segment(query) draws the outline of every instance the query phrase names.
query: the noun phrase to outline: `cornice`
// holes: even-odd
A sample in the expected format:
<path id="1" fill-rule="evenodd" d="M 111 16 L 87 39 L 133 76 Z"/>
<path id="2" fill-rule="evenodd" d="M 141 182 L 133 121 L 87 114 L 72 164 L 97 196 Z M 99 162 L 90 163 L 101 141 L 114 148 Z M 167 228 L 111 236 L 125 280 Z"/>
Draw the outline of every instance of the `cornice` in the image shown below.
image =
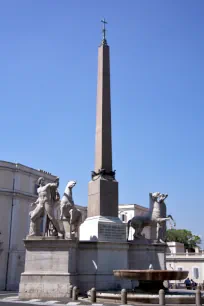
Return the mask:
<path id="1" fill-rule="evenodd" d="M 23 192 L 18 190 L 11 191 L 11 190 L 4 189 L 0 189 L 0 197 L 1 195 L 8 196 L 16 198 L 21 197 L 31 199 L 36 199 L 37 197 L 38 196 L 30 193 Z"/>
<path id="2" fill-rule="evenodd" d="M 0 160 L 0 170 L 5 170 L 10 171 L 15 173 L 16 172 L 25 173 L 36 178 L 38 178 L 41 176 L 42 176 L 46 179 L 51 180 L 49 181 L 54 181 L 56 178 L 56 176 L 52 174 L 45 171 L 36 169 L 29 167 L 23 165 L 18 163 L 14 163 L 3 161 Z"/>
<path id="3" fill-rule="evenodd" d="M 192 256 L 180 257 L 166 256 L 166 261 L 171 262 L 178 262 L 182 261 L 187 262 L 193 262 L 197 261 L 200 262 L 204 262 L 204 256 Z"/>
<path id="4" fill-rule="evenodd" d="M 142 206 L 138 204 L 119 204 L 119 206 L 118 206 L 120 211 L 122 212 L 123 211 L 132 211 L 136 209 L 138 209 L 142 211 L 147 212 L 149 211 L 149 208 Z"/>

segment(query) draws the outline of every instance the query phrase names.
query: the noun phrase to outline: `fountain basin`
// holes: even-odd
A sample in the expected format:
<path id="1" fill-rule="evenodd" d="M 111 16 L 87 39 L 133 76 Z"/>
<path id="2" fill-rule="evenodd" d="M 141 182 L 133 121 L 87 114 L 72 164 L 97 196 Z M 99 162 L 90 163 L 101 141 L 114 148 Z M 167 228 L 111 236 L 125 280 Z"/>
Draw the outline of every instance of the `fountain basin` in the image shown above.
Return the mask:
<path id="1" fill-rule="evenodd" d="M 188 271 L 183 271 L 165 270 L 113 270 L 114 277 L 115 276 L 121 278 L 129 279 L 134 280 L 152 281 L 156 281 L 175 280 L 181 280 L 185 279 L 188 275 Z"/>
<path id="2" fill-rule="evenodd" d="M 163 290 L 168 291 L 169 284 L 168 280 L 180 280 L 185 279 L 188 275 L 188 271 L 184 271 L 164 270 L 113 270 L 113 272 L 114 276 L 120 278 L 124 279 L 137 280 L 137 285 L 134 289 L 135 292 L 146 293 L 157 293 L 161 289 L 165 289 Z"/>

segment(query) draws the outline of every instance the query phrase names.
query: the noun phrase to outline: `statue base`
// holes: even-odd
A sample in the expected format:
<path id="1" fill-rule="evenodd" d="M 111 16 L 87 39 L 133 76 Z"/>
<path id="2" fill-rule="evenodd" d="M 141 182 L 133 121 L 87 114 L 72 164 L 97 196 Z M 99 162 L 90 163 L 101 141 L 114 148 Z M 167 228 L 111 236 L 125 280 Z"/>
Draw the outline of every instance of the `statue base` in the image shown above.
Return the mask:
<path id="1" fill-rule="evenodd" d="M 25 270 L 21 275 L 21 278 L 19 290 L 19 298 L 24 299 L 41 298 L 39 299 L 48 298 L 67 298 L 70 284 L 75 285 L 77 284 L 77 268 L 76 264 L 77 254 L 77 248 L 78 244 L 77 240 L 67 240 L 56 237 L 41 237 L 33 236 L 23 241 L 26 249 Z"/>
<path id="2" fill-rule="evenodd" d="M 123 269 L 138 270 L 148 270 L 151 263 L 154 269 L 161 270 L 165 270 L 165 251 L 166 245 L 162 244 L 156 244 L 149 240 L 140 240 L 128 242 L 124 241 L 117 242 L 111 241 L 79 241 L 76 239 L 62 239 L 58 237 L 28 237 L 24 242 L 26 250 L 25 267 L 25 271 L 21 274 L 21 278 L 19 292 L 20 299 L 59 299 L 68 298 L 70 285 L 77 286 L 82 294 L 94 287 L 98 290 L 120 290 L 123 288 L 130 289 L 138 286 L 129 280 L 116 278 L 113 274 L 113 270 Z"/>
<path id="3" fill-rule="evenodd" d="M 72 228 L 72 227 L 67 220 L 62 220 L 64 229 L 64 238 L 67 239 L 78 239 L 78 233 L 73 233 Z"/>
<path id="4" fill-rule="evenodd" d="M 90 217 L 85 220 L 84 223 L 81 224 L 80 229 L 80 241 L 97 241 L 106 242 L 104 241 L 111 242 L 125 242 L 126 240 L 126 224 L 122 223 L 122 221 L 117 217 L 111 217 L 98 216 L 94 217 Z"/>

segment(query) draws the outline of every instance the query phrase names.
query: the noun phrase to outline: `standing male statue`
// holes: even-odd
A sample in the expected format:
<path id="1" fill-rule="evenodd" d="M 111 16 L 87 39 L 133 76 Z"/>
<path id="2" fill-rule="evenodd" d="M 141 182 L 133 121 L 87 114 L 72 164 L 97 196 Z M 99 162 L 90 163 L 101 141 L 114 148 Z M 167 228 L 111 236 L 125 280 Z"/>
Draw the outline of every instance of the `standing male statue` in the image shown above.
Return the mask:
<path id="1" fill-rule="evenodd" d="M 45 184 L 45 181 L 43 177 L 39 177 L 38 182 L 39 187 L 37 190 L 38 195 L 38 199 L 33 203 L 30 205 L 32 206 L 36 205 L 36 208 L 32 211 L 30 213 L 30 219 L 31 217 L 29 236 L 39 236 L 41 235 L 40 226 L 45 213 L 47 218 L 46 223 L 46 232 L 52 232 L 54 236 L 61 232 L 58 222 L 55 217 L 54 212 L 55 202 L 59 200 L 59 194 L 57 189 L 59 185 L 59 178 L 57 178 L 55 182 L 51 183 Z"/>

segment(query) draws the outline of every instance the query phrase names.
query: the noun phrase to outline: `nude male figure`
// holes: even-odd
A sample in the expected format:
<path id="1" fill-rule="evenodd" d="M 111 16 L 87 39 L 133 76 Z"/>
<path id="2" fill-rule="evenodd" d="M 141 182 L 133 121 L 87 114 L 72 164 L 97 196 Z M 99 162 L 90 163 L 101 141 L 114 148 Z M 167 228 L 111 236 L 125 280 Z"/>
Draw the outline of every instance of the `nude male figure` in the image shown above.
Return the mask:
<path id="1" fill-rule="evenodd" d="M 31 225 L 30 236 L 36 235 L 36 229 L 38 233 L 39 232 L 36 228 L 36 224 L 38 220 L 38 219 L 43 217 L 45 213 L 57 231 L 57 232 L 61 233 L 57 220 L 55 219 L 54 212 L 54 203 L 55 199 L 52 197 L 55 197 L 57 189 L 59 185 L 59 178 L 57 178 L 55 183 L 51 183 L 45 184 L 45 181 L 43 177 L 40 177 L 38 180 L 39 187 L 37 190 L 38 195 L 38 199 L 33 203 L 30 205 L 32 206 L 36 205 L 36 208 L 30 213 L 31 221 Z"/>

